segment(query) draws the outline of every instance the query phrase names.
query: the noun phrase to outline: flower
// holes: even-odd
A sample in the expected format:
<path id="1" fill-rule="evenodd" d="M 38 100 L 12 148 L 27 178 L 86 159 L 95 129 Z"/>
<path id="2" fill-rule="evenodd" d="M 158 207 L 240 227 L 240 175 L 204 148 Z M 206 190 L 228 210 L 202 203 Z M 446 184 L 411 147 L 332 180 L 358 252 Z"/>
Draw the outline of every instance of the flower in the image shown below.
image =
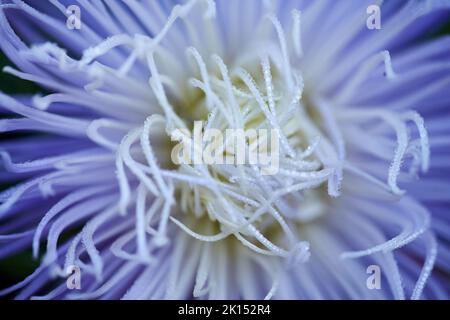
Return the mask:
<path id="1" fill-rule="evenodd" d="M 381 29 L 370 30 L 367 21 L 372 1 L 235 1 L 189 0 L 173 6 L 167 1 L 73 1 L 51 0 L 47 3 L 40 1 L 3 0 L 0 9 L 0 46 L 16 67 L 6 67 L 3 71 L 40 85 L 47 93 L 33 96 L 0 95 L 1 131 L 28 133 L 1 141 L 2 180 L 14 186 L 0 193 L 0 257 L 6 257 L 31 246 L 40 266 L 23 281 L 0 292 L 4 295 L 15 292 L 18 298 L 53 299 L 182 299 L 193 298 L 212 299 L 359 299 L 448 298 L 449 247 L 448 186 L 449 97 L 450 39 L 428 36 L 449 18 L 449 1 L 375 1 L 380 7 Z M 209 129 L 276 129 L 280 136 L 279 171 L 265 176 L 258 164 L 174 164 L 171 134 L 179 129 L 178 139 L 192 143 L 194 121 L 204 121 Z M 81 289 L 68 286 L 74 267 L 80 268 Z"/>

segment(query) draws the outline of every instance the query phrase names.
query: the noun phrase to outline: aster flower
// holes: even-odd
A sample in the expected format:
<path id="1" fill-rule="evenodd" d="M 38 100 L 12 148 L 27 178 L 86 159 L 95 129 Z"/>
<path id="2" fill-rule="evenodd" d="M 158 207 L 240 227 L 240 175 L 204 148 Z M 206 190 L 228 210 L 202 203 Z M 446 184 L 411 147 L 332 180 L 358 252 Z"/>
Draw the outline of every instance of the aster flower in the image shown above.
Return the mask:
<path id="1" fill-rule="evenodd" d="M 46 92 L 35 96 L 0 95 L 2 133 L 27 133 L 0 141 L 1 182 L 14 185 L 0 194 L 0 258 L 4 258 L 30 247 L 40 266 L 22 282 L 0 291 L 2 295 L 13 293 L 22 299 L 192 299 L 361 299 L 448 298 L 450 261 L 448 205 L 450 89 L 450 41 L 448 37 L 429 38 L 430 33 L 448 21 L 450 1 L 218 1 L 206 0 L 170 1 L 2 0 L 0 7 L 0 47 L 14 64 L 3 71 L 41 86 Z M 190 140 L 194 121 L 205 121 L 208 129 L 277 129 L 280 134 L 279 171 L 273 175 L 262 175 L 259 165 L 175 164 L 171 156 L 173 144 L 170 133 L 179 128 L 188 134 L 178 138 Z M 375 3 L 382 9 L 382 29 L 367 29 L 367 8 Z M 66 285 L 67 268 L 80 267 L 81 290 L 72 290 Z M 381 288 L 370 290 L 367 285 L 368 267 L 376 265 L 381 273 Z M 75 3 L 81 18 L 76 19 L 67 8 Z"/>

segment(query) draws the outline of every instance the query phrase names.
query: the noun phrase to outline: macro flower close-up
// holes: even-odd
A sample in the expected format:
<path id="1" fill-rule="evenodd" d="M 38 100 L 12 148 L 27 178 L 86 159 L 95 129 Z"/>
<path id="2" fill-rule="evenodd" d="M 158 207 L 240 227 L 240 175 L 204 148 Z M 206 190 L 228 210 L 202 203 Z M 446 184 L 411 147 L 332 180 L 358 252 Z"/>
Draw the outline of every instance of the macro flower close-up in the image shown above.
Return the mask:
<path id="1" fill-rule="evenodd" d="M 276 299 L 287 300 L 333 300 L 450 299 L 450 0 L 0 0 L 0 47 L 3 65 L 0 90 L 0 296 L 13 299 L 244 300 Z"/>

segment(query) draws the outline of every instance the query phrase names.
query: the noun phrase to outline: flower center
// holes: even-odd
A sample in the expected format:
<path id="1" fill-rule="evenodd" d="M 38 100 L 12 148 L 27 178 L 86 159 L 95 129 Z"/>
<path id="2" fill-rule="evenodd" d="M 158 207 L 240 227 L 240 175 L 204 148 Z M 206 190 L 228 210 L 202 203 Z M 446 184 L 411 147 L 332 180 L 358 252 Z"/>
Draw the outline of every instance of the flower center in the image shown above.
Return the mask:
<path id="1" fill-rule="evenodd" d="M 182 128 L 172 127 L 172 130 L 185 129 L 174 138 L 191 150 L 208 148 L 214 142 L 195 141 L 195 121 L 205 121 L 203 132 L 212 129 L 222 132 L 232 129 L 239 130 L 245 136 L 244 143 L 249 150 L 258 138 L 252 139 L 249 133 L 259 130 L 276 130 L 279 147 L 276 154 L 277 170 L 275 174 L 264 174 L 259 163 L 204 163 L 180 162 L 180 156 L 175 159 L 178 165 L 177 172 L 171 175 L 181 182 L 176 188 L 179 214 L 170 219 L 195 238 L 205 241 L 219 241 L 233 235 L 245 245 L 256 251 L 272 255 L 287 256 L 300 240 L 292 230 L 296 225 L 311 221 L 324 214 L 326 204 L 325 197 L 329 197 L 321 186 L 328 181 L 328 193 L 338 195 L 340 177 L 329 178 L 338 174 L 330 159 L 338 159 L 333 143 L 324 134 L 320 124 L 325 120 L 322 115 L 302 102 L 303 80 L 299 72 L 289 69 L 289 76 L 283 73 L 282 64 L 268 56 L 235 66 L 233 62 L 227 65 L 219 56 L 213 55 L 208 64 L 194 47 L 186 51 L 198 74 L 187 81 L 190 87 L 185 99 L 173 102 L 175 113 L 172 123 L 182 124 Z M 224 139 L 227 145 L 237 141 Z M 281 249 L 287 245 L 290 249 Z"/>

